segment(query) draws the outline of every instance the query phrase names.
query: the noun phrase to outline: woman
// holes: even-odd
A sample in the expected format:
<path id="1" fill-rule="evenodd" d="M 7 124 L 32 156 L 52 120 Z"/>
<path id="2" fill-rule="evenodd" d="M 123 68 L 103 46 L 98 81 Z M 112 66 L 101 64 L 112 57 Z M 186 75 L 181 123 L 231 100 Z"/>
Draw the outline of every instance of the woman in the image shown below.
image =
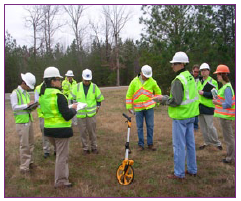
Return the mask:
<path id="1" fill-rule="evenodd" d="M 235 120 L 235 96 L 234 91 L 229 80 L 228 75 L 230 73 L 229 68 L 225 65 L 219 65 L 217 68 L 216 72 L 213 73 L 218 75 L 217 76 L 218 82 L 221 82 L 223 86 L 222 87 L 218 92 L 218 98 L 213 100 L 213 102 L 215 105 L 215 112 L 214 116 L 220 118 L 220 122 L 222 129 L 224 139 L 227 146 L 227 154 L 226 158 L 222 160 L 224 164 L 225 163 L 230 163 L 235 160 L 235 140 L 233 135 L 232 126 L 232 120 Z"/>
<path id="2" fill-rule="evenodd" d="M 68 159 L 69 151 L 69 138 L 73 136 L 73 131 L 71 125 L 71 119 L 76 115 L 77 104 L 73 104 L 72 108 L 69 109 L 67 99 L 61 92 L 61 77 L 58 69 L 54 67 L 47 67 L 44 72 L 44 83 L 41 88 L 39 101 L 41 109 L 43 113 L 44 117 L 44 135 L 48 137 L 50 142 L 56 147 L 55 177 L 55 188 L 62 187 L 72 187 L 72 185 L 69 181 L 68 177 L 69 177 Z"/>

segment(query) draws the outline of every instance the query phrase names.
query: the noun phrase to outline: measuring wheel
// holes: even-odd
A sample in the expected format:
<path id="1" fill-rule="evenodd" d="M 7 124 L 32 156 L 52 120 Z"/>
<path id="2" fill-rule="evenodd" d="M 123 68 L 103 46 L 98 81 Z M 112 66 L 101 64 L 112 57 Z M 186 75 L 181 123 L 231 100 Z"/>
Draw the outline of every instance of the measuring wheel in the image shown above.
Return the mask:
<path id="1" fill-rule="evenodd" d="M 132 183 L 134 179 L 134 170 L 132 166 L 133 165 L 128 164 L 129 162 L 127 161 L 123 161 L 123 163 L 118 167 L 117 172 L 117 177 L 119 184 L 124 185 L 128 185 Z M 135 163 L 131 160 L 130 160 L 132 164 L 132 162 Z"/>

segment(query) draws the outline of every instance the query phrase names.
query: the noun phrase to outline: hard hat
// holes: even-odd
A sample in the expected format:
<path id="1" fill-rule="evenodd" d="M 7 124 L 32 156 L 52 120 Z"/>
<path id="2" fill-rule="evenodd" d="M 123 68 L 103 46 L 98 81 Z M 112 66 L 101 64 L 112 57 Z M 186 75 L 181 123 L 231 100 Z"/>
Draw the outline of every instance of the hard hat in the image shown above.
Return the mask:
<path id="1" fill-rule="evenodd" d="M 141 69 L 141 71 L 146 78 L 148 78 L 152 77 L 152 68 L 150 66 L 146 65 L 144 65 Z"/>
<path id="2" fill-rule="evenodd" d="M 92 80 L 92 71 L 88 69 L 84 69 L 86 70 L 83 70 L 82 75 L 83 79 L 86 80 Z"/>
<path id="3" fill-rule="evenodd" d="M 199 70 L 207 69 L 210 70 L 210 68 L 208 64 L 207 63 L 203 63 L 203 65 L 202 63 Z"/>
<path id="4" fill-rule="evenodd" d="M 72 70 L 68 70 L 66 74 L 64 75 L 68 77 L 73 77 L 74 75 Z"/>
<path id="5" fill-rule="evenodd" d="M 176 52 L 174 56 L 173 57 L 172 61 L 169 62 L 171 63 L 189 63 L 189 60 L 187 54 L 184 52 Z"/>
<path id="6" fill-rule="evenodd" d="M 230 73 L 229 67 L 225 65 L 218 65 L 216 71 L 215 70 L 214 74 L 221 73 Z"/>
<path id="7" fill-rule="evenodd" d="M 58 69 L 55 67 L 47 67 L 44 72 L 44 77 L 42 78 L 50 78 L 54 77 L 63 78 L 60 74 Z"/>
<path id="8" fill-rule="evenodd" d="M 36 80 L 35 76 L 31 73 L 27 72 L 26 74 L 22 74 L 21 72 L 21 77 L 22 79 L 30 89 L 34 89 L 34 86 L 36 82 Z"/>

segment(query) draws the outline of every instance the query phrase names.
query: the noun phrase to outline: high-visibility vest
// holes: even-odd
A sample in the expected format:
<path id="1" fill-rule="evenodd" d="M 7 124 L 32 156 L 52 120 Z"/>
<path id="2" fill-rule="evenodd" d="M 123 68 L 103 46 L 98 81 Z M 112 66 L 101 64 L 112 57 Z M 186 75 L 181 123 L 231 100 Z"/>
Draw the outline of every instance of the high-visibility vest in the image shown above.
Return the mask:
<path id="1" fill-rule="evenodd" d="M 218 96 L 217 101 L 220 103 L 224 103 L 225 101 L 225 89 L 228 87 L 230 87 L 232 92 L 232 106 L 231 108 L 223 109 L 223 107 L 219 105 L 215 105 L 215 109 L 214 114 L 215 117 L 218 117 L 230 120 L 235 120 L 235 96 L 234 91 L 230 83 L 226 83 L 218 92 Z"/>
<path id="2" fill-rule="evenodd" d="M 132 109 L 134 106 L 134 110 L 136 111 L 140 111 L 153 108 L 154 106 L 155 108 L 156 103 L 152 98 L 158 95 L 162 95 L 161 90 L 157 84 L 157 82 L 152 78 L 147 79 L 143 84 L 141 82 L 138 76 L 134 78 L 130 84 L 126 95 L 126 109 Z"/>
<path id="3" fill-rule="evenodd" d="M 72 84 L 67 80 L 67 76 L 64 81 L 62 83 L 63 94 L 69 96 L 71 94 L 72 90 L 77 83 L 73 78 L 72 80 Z"/>
<path id="4" fill-rule="evenodd" d="M 77 84 L 72 91 L 72 98 L 78 102 L 85 103 L 87 104 L 87 107 L 81 110 L 78 110 L 77 113 L 77 118 L 81 118 L 92 117 L 95 115 L 96 115 L 97 103 L 103 101 L 104 99 L 103 95 L 102 95 L 100 90 L 97 85 L 91 82 L 87 95 L 87 97 L 84 92 L 83 82 L 81 82 Z"/>
<path id="5" fill-rule="evenodd" d="M 31 112 L 27 110 L 17 110 L 12 113 L 14 113 L 15 123 L 28 123 L 29 121 L 33 121 L 33 118 Z M 18 100 L 18 105 L 28 104 L 30 101 L 30 96 L 28 92 L 26 91 L 25 90 L 26 94 L 26 95 L 23 94 L 21 90 L 17 88 L 17 89 L 13 90 L 16 92 Z"/>
<path id="6" fill-rule="evenodd" d="M 178 106 L 174 107 L 170 106 L 168 108 L 168 113 L 170 117 L 171 118 L 180 120 L 194 117 L 198 115 L 199 115 L 199 110 L 198 103 L 199 105 L 198 99 L 198 95 L 195 82 L 193 77 L 188 71 L 184 71 L 177 76 L 176 77 L 172 82 L 172 83 L 177 79 L 179 79 L 181 82 L 183 86 L 184 91 L 182 103 Z M 170 98 L 174 97 L 172 96 L 174 95 L 170 94 Z"/>
<path id="7" fill-rule="evenodd" d="M 209 76 L 203 83 L 203 85 L 200 80 L 198 83 L 198 90 L 203 90 L 203 89 L 207 82 L 209 82 L 213 84 L 215 86 L 216 86 L 217 91 L 218 89 L 218 85 L 217 81 L 212 78 Z M 215 107 L 215 106 L 212 101 L 212 99 L 209 99 L 205 97 L 204 96 L 199 94 L 199 102 L 204 105 L 208 107 L 216 108 Z"/>
<path id="8" fill-rule="evenodd" d="M 63 93 L 59 90 L 54 88 L 46 88 L 44 94 L 40 96 L 39 101 L 44 118 L 44 127 L 47 128 L 62 128 L 71 127 L 71 120 L 67 121 L 64 119 L 62 115 L 59 111 L 57 100 L 57 94 L 61 94 Z M 67 102 L 67 97 L 65 97 L 66 99 Z"/>
<path id="9" fill-rule="evenodd" d="M 42 113 L 40 105 L 38 105 L 37 109 L 37 113 L 39 118 L 43 118 L 43 113 Z M 40 94 L 41 87 L 43 83 L 42 83 L 36 87 L 34 92 L 38 92 L 36 93 Z"/>

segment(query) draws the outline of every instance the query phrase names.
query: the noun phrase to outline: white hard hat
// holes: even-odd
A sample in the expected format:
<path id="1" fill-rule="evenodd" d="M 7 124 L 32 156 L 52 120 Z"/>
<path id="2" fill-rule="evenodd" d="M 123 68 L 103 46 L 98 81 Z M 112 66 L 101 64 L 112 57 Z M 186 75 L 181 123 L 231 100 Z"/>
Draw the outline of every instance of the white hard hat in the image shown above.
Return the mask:
<path id="1" fill-rule="evenodd" d="M 189 63 L 189 60 L 187 54 L 184 52 L 176 52 L 174 56 L 173 57 L 172 61 L 169 62 L 171 63 Z"/>
<path id="2" fill-rule="evenodd" d="M 85 80 L 92 80 L 92 71 L 88 69 L 84 69 L 86 70 L 83 70 L 82 74 L 82 78 Z"/>
<path id="3" fill-rule="evenodd" d="M 72 70 L 68 70 L 66 74 L 64 75 L 68 77 L 73 77 L 74 75 Z"/>
<path id="4" fill-rule="evenodd" d="M 201 63 L 200 70 L 205 69 L 211 70 L 210 69 L 210 68 L 208 64 L 207 63 L 203 63 L 202 65 Z"/>
<path id="5" fill-rule="evenodd" d="M 27 72 L 26 74 L 22 74 L 21 72 L 21 77 L 22 79 L 30 89 L 34 89 L 34 86 L 36 82 L 36 80 L 35 76 L 31 73 Z"/>
<path id="6" fill-rule="evenodd" d="M 60 74 L 58 69 L 55 67 L 47 67 L 44 72 L 44 74 L 43 78 L 50 78 L 54 77 L 63 78 Z"/>
<path id="7" fill-rule="evenodd" d="M 144 65 L 141 69 L 141 71 L 146 78 L 148 78 L 152 77 L 152 68 L 150 66 L 146 65 Z"/>

